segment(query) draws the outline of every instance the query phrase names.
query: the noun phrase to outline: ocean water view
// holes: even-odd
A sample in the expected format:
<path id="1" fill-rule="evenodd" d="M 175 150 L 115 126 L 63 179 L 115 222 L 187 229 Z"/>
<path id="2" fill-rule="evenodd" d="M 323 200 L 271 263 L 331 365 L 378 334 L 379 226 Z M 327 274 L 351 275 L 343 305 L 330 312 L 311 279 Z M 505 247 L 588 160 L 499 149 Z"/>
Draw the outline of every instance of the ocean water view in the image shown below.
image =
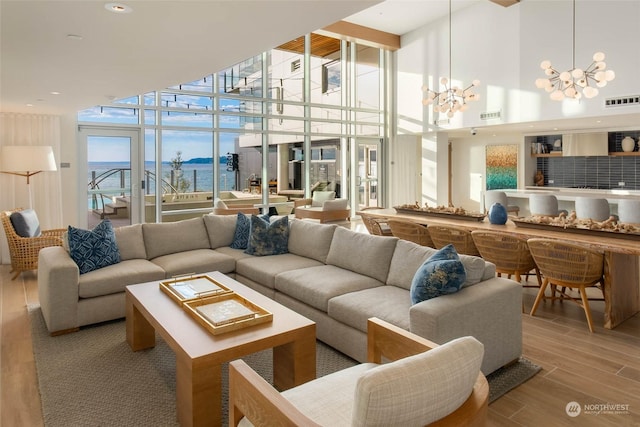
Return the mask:
<path id="1" fill-rule="evenodd" d="M 130 166 L 128 162 L 88 162 L 88 173 L 87 182 L 88 186 L 95 179 L 97 189 L 109 196 L 121 194 L 116 190 L 130 187 Z M 184 180 L 189 181 L 189 186 L 182 192 L 212 192 L 214 184 L 212 163 L 186 163 L 182 164 L 182 175 Z M 220 178 L 216 183 L 222 191 L 235 190 L 235 172 L 226 171 L 226 163 L 220 163 Z M 155 171 L 155 162 L 145 162 L 145 179 L 147 183 L 145 193 L 154 195 L 156 186 Z M 167 193 L 171 190 L 168 185 L 171 181 L 171 163 L 162 163 L 162 178 Z M 92 199 L 89 195 L 89 209 L 94 208 Z"/>

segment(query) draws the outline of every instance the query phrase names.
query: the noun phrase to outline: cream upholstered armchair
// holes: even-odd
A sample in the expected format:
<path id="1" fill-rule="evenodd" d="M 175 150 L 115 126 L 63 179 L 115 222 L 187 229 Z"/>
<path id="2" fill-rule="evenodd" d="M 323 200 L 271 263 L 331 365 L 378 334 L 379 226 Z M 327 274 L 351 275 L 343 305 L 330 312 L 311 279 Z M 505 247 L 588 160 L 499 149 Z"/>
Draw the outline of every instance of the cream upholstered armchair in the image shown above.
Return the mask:
<path id="1" fill-rule="evenodd" d="M 258 215 L 260 212 L 259 208 L 255 207 L 251 204 L 243 205 L 236 204 L 229 206 L 225 202 L 220 199 L 216 199 L 214 203 L 213 214 L 220 215 L 236 215 L 240 212 L 249 215 L 253 214 Z"/>
<path id="2" fill-rule="evenodd" d="M 303 219 L 317 219 L 322 223 L 330 221 L 345 220 L 349 218 L 350 212 L 347 199 L 335 199 L 335 191 L 314 191 L 312 199 L 300 199 L 294 201 L 294 213 L 296 218 Z"/>
<path id="3" fill-rule="evenodd" d="M 372 317 L 368 322 L 368 362 L 317 379 L 280 393 L 241 360 L 231 362 L 229 368 L 229 426 L 251 426 L 280 425 L 284 426 L 389 425 L 479 426 L 486 424 L 489 387 L 486 379 L 480 371 L 484 350 L 483 345 L 473 337 L 462 337 L 440 346 L 414 334 Z M 382 364 L 383 359 L 391 362 Z"/>

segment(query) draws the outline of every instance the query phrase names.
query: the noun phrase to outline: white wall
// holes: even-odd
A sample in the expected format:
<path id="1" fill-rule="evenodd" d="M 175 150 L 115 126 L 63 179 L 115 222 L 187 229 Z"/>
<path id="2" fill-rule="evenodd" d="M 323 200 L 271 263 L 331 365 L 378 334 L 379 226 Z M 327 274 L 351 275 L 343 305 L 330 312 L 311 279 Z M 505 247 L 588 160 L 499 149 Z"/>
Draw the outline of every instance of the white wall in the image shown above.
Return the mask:
<path id="1" fill-rule="evenodd" d="M 80 224 L 78 214 L 79 198 L 85 199 L 87 188 L 87 181 L 86 177 L 78 177 L 78 170 L 79 163 L 77 133 L 78 127 L 76 114 L 61 116 L 60 121 L 61 137 L 60 158 L 59 163 L 69 163 L 69 168 L 60 168 L 59 172 L 61 176 L 62 184 L 62 203 L 64 226 L 71 225 L 78 227 Z"/>
<path id="2" fill-rule="evenodd" d="M 582 0 L 576 3 L 576 66 L 587 68 L 595 51 L 605 51 L 608 68 L 615 70 L 616 78 L 612 83 L 601 89 L 598 98 L 578 102 L 567 100 L 560 102 L 550 100 L 546 91 L 535 88 L 535 80 L 545 75 L 539 64 L 546 59 L 562 71 L 572 68 L 572 2 L 567 0 L 525 1 L 506 9 L 491 2 L 481 2 L 455 13 L 452 18 L 451 76 L 455 83 L 466 88 L 474 78 L 482 82 L 476 91 L 481 97 L 479 102 L 472 103 L 468 111 L 453 117 L 448 124 L 434 123 L 440 118 L 432 112 L 432 106 L 423 106 L 421 86 L 425 84 L 438 90 L 440 77 L 449 75 L 448 16 L 403 36 L 401 49 L 396 52 L 397 74 L 397 134 L 423 135 L 423 160 L 422 173 L 423 201 L 434 199 L 441 203 L 447 200 L 446 146 L 441 138 L 437 144 L 431 135 L 453 129 L 484 126 L 489 123 L 480 119 L 480 113 L 501 110 L 501 120 L 491 120 L 490 125 L 546 120 L 639 113 L 640 106 L 604 109 L 605 98 L 640 94 L 640 39 L 635 35 L 640 21 L 640 1 Z M 480 133 L 475 137 L 453 139 L 452 189 L 454 205 L 475 210 L 480 208 L 480 192 L 484 187 L 485 146 L 489 144 L 519 144 L 519 187 L 530 184 L 533 177 L 524 177 L 524 165 L 528 158 L 523 136 L 517 134 L 494 137 Z M 434 174 L 437 183 L 428 180 Z M 435 189 L 436 194 L 429 194 L 429 188 Z"/>
<path id="3" fill-rule="evenodd" d="M 458 207 L 462 207 L 468 210 L 477 211 L 482 211 L 482 194 L 486 187 L 486 146 L 491 145 L 507 145 L 518 144 L 518 188 L 533 184 L 533 176 L 526 176 L 524 164 L 530 157 L 530 151 L 523 149 L 523 137 L 519 134 L 500 134 L 495 136 L 480 130 L 477 135 L 455 139 L 452 143 L 452 182 L 453 204 Z"/>

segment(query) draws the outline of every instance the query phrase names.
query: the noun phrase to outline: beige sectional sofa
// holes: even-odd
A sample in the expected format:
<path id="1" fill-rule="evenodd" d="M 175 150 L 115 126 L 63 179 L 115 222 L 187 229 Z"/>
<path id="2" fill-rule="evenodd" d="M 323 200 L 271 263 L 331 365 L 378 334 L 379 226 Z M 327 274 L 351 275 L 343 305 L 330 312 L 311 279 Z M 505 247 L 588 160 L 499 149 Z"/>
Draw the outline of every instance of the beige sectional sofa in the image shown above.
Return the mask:
<path id="1" fill-rule="evenodd" d="M 443 343 L 462 336 L 472 335 L 485 345 L 482 371 L 487 374 L 520 357 L 522 347 L 521 308 L 521 286 L 513 280 L 495 277 L 495 266 L 477 257 L 460 256 L 468 276 L 465 285 L 458 293 L 438 297 L 412 305 L 409 296 L 412 278 L 418 267 L 436 250 L 392 237 L 375 236 L 351 231 L 342 227 L 301 220 L 291 220 L 288 247 L 289 253 L 259 257 L 246 254 L 243 250 L 230 248 L 236 225 L 236 216 L 205 215 L 204 217 L 170 223 L 133 225 L 114 229 L 122 262 L 81 275 L 66 249 L 59 247 L 45 248 L 40 252 L 38 274 L 39 293 L 43 316 L 50 332 L 54 334 L 75 330 L 81 326 L 124 317 L 125 313 L 124 289 L 126 285 L 168 278 L 184 273 L 200 273 L 217 270 L 230 276 L 316 322 L 318 339 L 361 362 L 366 360 L 366 335 L 367 319 L 374 316 L 411 331 L 438 343 Z"/>

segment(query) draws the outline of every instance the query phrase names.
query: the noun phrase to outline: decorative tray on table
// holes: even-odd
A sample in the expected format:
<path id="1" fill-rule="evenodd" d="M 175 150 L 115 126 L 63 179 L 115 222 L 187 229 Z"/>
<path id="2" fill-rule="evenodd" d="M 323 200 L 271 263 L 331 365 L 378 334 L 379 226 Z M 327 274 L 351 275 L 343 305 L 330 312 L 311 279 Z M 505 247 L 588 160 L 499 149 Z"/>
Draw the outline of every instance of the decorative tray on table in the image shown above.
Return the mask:
<path id="1" fill-rule="evenodd" d="M 417 203 L 414 205 L 409 205 L 409 204 L 393 207 L 399 213 L 437 217 L 443 218 L 456 219 L 471 221 L 484 221 L 485 215 L 481 213 L 468 211 L 462 208 L 439 206 L 434 208 L 426 206 L 421 208 Z"/>
<path id="2" fill-rule="evenodd" d="M 185 311 L 195 319 L 200 324 L 212 334 L 216 335 L 271 321 L 273 320 L 273 314 L 248 300 L 234 292 L 187 301 L 183 305 Z"/>
<path id="3" fill-rule="evenodd" d="M 515 225 L 519 227 L 539 229 L 555 231 L 565 231 L 571 233 L 616 238 L 630 240 L 640 240 L 640 225 L 621 223 L 615 220 L 615 216 L 603 221 L 596 221 L 589 219 L 577 219 L 572 216 L 561 215 L 557 217 L 552 217 L 534 216 L 522 218 L 511 218 Z"/>
<path id="4" fill-rule="evenodd" d="M 174 278 L 168 281 L 160 282 L 160 289 L 181 305 L 190 300 L 203 298 L 208 296 L 219 295 L 233 292 L 232 290 L 206 275 L 188 275 Z"/>

